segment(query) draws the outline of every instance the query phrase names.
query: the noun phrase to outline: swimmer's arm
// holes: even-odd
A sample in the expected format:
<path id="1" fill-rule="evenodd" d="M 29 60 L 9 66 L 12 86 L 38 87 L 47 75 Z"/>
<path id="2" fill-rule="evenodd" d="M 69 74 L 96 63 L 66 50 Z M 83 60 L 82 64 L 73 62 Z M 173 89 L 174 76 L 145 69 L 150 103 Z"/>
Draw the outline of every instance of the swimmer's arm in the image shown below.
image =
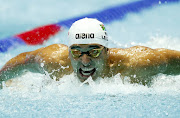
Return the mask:
<path id="1" fill-rule="evenodd" d="M 43 68 L 47 75 L 48 74 L 52 79 L 56 80 L 59 80 L 61 78 L 65 75 L 68 75 L 72 73 L 73 71 L 71 64 L 71 62 L 69 56 L 68 46 L 61 44 L 54 44 L 52 45 L 51 45 L 47 47 L 42 50 L 41 51 L 37 56 L 37 57 L 41 59 L 39 59 L 39 63 L 43 65 Z"/>
<path id="2" fill-rule="evenodd" d="M 5 64 L 5 65 L 0 71 L 0 88 L 2 88 L 1 82 L 4 81 L 14 78 L 21 75 L 26 71 L 28 71 L 38 73 L 44 73 L 49 74 L 50 77 L 57 80 L 65 75 L 70 74 L 73 72 L 73 71 L 70 60 L 68 56 L 68 48 L 66 45 L 60 44 L 54 44 L 47 47 L 36 50 L 31 52 L 26 52 L 19 55 L 13 58 Z"/>
<path id="3" fill-rule="evenodd" d="M 173 50 L 163 49 L 156 49 L 165 55 L 167 59 L 167 63 L 166 67 L 167 67 L 165 72 L 164 73 L 164 74 L 173 75 L 179 75 L 180 73 L 180 51 Z"/>
<path id="4" fill-rule="evenodd" d="M 152 76 L 158 74 L 158 73 L 162 73 L 170 75 L 179 75 L 180 73 L 180 51 L 171 50 L 167 49 L 152 49 L 147 47 L 141 46 L 137 46 L 126 49 L 110 49 L 110 56 L 109 54 L 110 62 L 110 66 L 113 73 L 114 71 L 114 74 L 120 73 L 125 76 L 134 75 L 132 74 L 143 76 L 142 74 L 146 73 L 145 74 L 145 76 Z"/>
<path id="5" fill-rule="evenodd" d="M 6 81 L 10 79 L 14 78 L 21 75 L 26 71 L 36 72 L 41 73 L 43 72 L 40 68 L 39 64 L 35 61 L 34 54 L 33 56 L 32 52 L 26 52 L 21 54 L 20 54 L 17 56 L 8 61 L 3 67 L 0 71 L 0 81 Z"/>

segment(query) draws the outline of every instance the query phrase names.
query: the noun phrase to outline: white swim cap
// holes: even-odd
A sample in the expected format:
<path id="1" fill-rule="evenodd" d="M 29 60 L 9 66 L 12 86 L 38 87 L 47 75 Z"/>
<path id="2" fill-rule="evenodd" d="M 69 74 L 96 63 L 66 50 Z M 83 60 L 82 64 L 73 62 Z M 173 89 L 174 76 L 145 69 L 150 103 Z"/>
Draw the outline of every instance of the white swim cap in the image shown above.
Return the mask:
<path id="1" fill-rule="evenodd" d="M 69 45 L 70 46 L 74 44 L 89 44 L 96 43 L 102 45 L 106 47 L 108 46 L 108 39 L 106 31 L 104 26 L 102 22 L 98 21 L 97 19 L 89 18 L 84 18 L 82 19 L 81 19 L 72 24 L 72 26 L 70 28 L 68 33 Z"/>

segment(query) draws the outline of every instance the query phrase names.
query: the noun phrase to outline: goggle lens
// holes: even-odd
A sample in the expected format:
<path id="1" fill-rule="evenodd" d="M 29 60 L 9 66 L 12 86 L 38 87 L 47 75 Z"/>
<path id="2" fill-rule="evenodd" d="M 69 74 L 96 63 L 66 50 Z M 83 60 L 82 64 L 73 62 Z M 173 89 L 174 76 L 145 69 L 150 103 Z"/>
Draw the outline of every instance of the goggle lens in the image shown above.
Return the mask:
<path id="1" fill-rule="evenodd" d="M 77 58 L 81 56 L 81 51 L 75 49 L 71 49 L 71 53 L 75 59 L 76 58 Z"/>
<path id="2" fill-rule="evenodd" d="M 98 57 L 101 53 L 104 47 L 97 49 L 91 49 L 91 50 L 86 52 L 82 52 L 79 50 L 75 49 L 71 49 L 71 53 L 75 59 L 76 58 L 77 58 L 83 55 L 84 53 L 89 55 L 90 56 L 94 58 Z"/>
<path id="3" fill-rule="evenodd" d="M 99 50 L 101 49 L 93 49 L 89 51 L 89 55 L 92 57 L 98 57 L 100 54 L 102 50 L 103 49 Z"/>

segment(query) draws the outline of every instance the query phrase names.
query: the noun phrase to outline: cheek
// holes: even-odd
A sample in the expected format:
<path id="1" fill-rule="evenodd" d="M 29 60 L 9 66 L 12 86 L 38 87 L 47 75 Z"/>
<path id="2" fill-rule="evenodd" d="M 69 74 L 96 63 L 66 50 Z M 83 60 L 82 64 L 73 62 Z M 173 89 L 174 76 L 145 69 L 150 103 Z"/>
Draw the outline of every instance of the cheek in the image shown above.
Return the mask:
<path id="1" fill-rule="evenodd" d="M 105 67 L 107 61 L 107 57 L 106 59 L 107 55 L 103 55 L 103 54 L 97 59 L 93 61 L 96 62 L 96 67 L 101 70 L 102 69 Z"/>
<path id="2" fill-rule="evenodd" d="M 78 63 L 78 61 L 73 59 L 72 58 L 71 63 L 74 69 L 74 67 L 77 67 Z"/>
<path id="3" fill-rule="evenodd" d="M 104 67 L 104 59 L 101 58 L 97 60 L 94 60 L 96 68 L 100 69 Z"/>

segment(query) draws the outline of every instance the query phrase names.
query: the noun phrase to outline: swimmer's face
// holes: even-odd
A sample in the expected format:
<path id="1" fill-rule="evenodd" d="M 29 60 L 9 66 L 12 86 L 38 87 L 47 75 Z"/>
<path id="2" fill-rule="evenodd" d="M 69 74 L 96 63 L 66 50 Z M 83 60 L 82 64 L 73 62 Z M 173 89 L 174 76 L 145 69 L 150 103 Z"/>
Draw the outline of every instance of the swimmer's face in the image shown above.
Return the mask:
<path id="1" fill-rule="evenodd" d="M 69 54 L 71 61 L 72 66 L 74 71 L 77 75 L 81 82 L 83 82 L 91 76 L 93 80 L 95 80 L 99 77 L 101 77 L 104 73 L 105 68 L 106 70 L 108 54 L 107 53 L 107 48 L 104 47 L 104 46 L 96 44 L 78 44 L 70 46 L 69 50 Z"/>

